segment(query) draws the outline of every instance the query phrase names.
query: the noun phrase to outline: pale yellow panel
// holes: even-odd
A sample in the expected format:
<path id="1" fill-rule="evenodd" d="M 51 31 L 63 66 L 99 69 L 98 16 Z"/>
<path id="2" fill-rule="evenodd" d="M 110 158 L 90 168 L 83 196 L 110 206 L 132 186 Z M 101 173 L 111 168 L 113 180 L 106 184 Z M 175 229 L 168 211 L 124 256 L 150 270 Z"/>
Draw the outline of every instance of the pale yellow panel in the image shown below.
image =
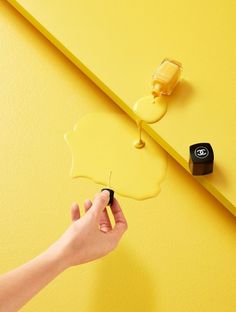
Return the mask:
<path id="1" fill-rule="evenodd" d="M 116 251 L 105 258 L 67 271 L 58 278 L 21 310 L 25 312 L 40 312 L 44 311 L 57 312 L 119 312 L 123 311 L 152 312 L 220 312 L 224 311 L 231 312 L 236 311 L 236 226 L 234 217 L 179 166 L 176 162 L 169 158 L 167 175 L 158 197 L 143 201 L 137 201 L 119 197 L 129 224 L 129 229 Z M 101 187 L 85 179 L 70 180 L 69 173 L 71 162 L 71 154 L 62 136 L 84 115 L 93 112 L 115 113 L 120 110 L 105 96 L 95 86 L 6 3 L 0 0 L 0 65 L 1 69 L 0 94 L 0 207 L 1 211 L 0 224 L 0 273 L 4 272 L 26 261 L 43 250 L 60 235 L 69 224 L 69 210 L 71 202 L 77 200 L 81 206 L 85 198 L 91 198 Z M 133 123 L 127 116 L 127 123 Z"/>
<path id="2" fill-rule="evenodd" d="M 136 99 L 150 92 L 151 76 L 157 65 L 167 56 L 173 57 L 182 62 L 184 70 L 183 74 L 184 80 L 177 90 L 169 99 L 169 110 L 165 118 L 155 125 L 146 127 L 147 132 L 164 147 L 184 168 L 188 170 L 189 145 L 202 141 L 211 143 L 215 152 L 215 173 L 211 176 L 201 177 L 197 180 L 230 210 L 236 215 L 236 195 L 235 186 L 236 174 L 235 149 L 236 143 L 235 139 L 236 125 L 235 120 L 236 110 L 235 106 L 236 62 L 235 22 L 236 4 L 234 0 L 223 1 L 219 0 L 202 0 L 195 2 L 184 0 L 177 1 L 173 0 L 163 1 L 156 0 L 138 1 L 125 1 L 93 0 L 89 1 L 67 0 L 8 0 L 101 88 L 132 117 L 135 117 L 130 109 Z"/>

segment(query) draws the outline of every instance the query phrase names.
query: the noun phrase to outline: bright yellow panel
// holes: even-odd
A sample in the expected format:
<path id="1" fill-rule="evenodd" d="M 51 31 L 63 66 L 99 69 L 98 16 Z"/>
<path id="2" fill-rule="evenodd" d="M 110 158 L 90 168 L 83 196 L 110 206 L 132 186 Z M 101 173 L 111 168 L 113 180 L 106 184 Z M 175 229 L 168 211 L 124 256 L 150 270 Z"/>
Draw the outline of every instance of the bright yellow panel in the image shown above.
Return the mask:
<path id="1" fill-rule="evenodd" d="M 236 75 L 236 59 L 235 26 L 236 2 L 232 0 L 227 1 L 213 0 L 208 1 L 202 0 L 195 2 L 184 0 L 177 1 L 173 0 L 163 1 L 154 0 L 142 1 L 120 1 L 116 2 L 107 0 L 99 1 L 57 0 L 8 0 L 101 88 L 132 117 L 135 117 L 131 110 L 134 101 L 150 92 L 151 76 L 157 65 L 167 56 L 173 57 L 183 63 L 184 71 L 184 80 L 177 90 L 169 99 L 169 109 L 165 118 L 155 125 L 145 127 L 149 134 L 163 146 L 184 168 L 188 170 L 189 145 L 203 141 L 211 143 L 215 152 L 215 171 L 213 175 L 196 179 L 235 215 L 236 193 L 235 188 L 236 174 L 235 149 L 236 143 L 235 137 L 236 127 L 235 119 L 236 111 L 235 79 Z"/>
<path id="2" fill-rule="evenodd" d="M 236 312 L 236 256 L 235 239 L 236 235 L 235 218 L 229 213 L 175 162 L 169 156 L 167 175 L 158 197 L 143 201 L 137 201 L 119 197 L 129 224 L 129 229 L 116 251 L 105 258 L 98 261 L 69 270 L 57 279 L 21 310 L 25 312 L 40 312 L 44 311 L 57 312 L 110 312 L 131 311 L 144 312 L 210 312 Z M 91 196 L 101 188 L 87 179 L 70 180 L 69 173 L 71 162 L 71 154 L 62 136 L 85 114 L 97 112 L 116 113 L 120 110 L 79 71 L 8 5 L 4 1 L 0 1 L 1 72 L 0 95 L 0 174 L 0 205 L 1 209 L 0 228 L 0 272 L 4 272 L 26 261 L 43 250 L 60 235 L 69 224 L 69 208 L 72 201 L 77 200 L 82 205 L 84 199 Z M 127 121 L 132 127 L 132 122 L 127 116 Z"/>

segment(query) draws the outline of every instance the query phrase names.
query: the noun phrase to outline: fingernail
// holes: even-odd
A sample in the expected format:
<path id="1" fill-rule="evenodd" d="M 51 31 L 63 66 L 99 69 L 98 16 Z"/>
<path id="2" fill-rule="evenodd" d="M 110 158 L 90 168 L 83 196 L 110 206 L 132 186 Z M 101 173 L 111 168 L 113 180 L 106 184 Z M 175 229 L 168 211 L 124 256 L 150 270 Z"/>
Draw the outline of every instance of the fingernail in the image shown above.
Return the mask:
<path id="1" fill-rule="evenodd" d="M 106 196 L 110 196 L 110 192 L 107 190 L 103 190 L 102 193 L 108 195 Z"/>
<path id="2" fill-rule="evenodd" d="M 78 207 L 78 206 L 77 202 L 73 202 L 75 203 L 72 203 L 72 207 L 75 209 L 79 208 Z"/>

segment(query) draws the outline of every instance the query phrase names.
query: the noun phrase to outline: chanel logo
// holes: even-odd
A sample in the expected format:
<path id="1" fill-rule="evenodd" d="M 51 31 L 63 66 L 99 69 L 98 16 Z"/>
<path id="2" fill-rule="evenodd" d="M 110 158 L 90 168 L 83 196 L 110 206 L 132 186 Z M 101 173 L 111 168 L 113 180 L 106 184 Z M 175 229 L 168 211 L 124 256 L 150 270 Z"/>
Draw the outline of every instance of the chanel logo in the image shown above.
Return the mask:
<path id="1" fill-rule="evenodd" d="M 209 152 L 207 148 L 203 146 L 200 146 L 196 148 L 194 152 L 195 156 L 201 159 L 206 158 L 209 154 Z"/>

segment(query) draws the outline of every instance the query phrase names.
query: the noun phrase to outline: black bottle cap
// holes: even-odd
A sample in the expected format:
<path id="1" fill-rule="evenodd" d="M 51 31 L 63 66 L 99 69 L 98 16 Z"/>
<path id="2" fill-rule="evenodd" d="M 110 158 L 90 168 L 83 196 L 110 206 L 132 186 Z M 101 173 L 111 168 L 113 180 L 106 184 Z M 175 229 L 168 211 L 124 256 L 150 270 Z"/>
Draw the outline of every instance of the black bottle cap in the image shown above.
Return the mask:
<path id="1" fill-rule="evenodd" d="M 198 143 L 190 146 L 189 150 L 190 150 L 189 166 L 190 170 L 193 175 L 203 175 L 208 174 L 213 172 L 214 154 L 213 150 L 210 144 L 208 143 Z"/>

